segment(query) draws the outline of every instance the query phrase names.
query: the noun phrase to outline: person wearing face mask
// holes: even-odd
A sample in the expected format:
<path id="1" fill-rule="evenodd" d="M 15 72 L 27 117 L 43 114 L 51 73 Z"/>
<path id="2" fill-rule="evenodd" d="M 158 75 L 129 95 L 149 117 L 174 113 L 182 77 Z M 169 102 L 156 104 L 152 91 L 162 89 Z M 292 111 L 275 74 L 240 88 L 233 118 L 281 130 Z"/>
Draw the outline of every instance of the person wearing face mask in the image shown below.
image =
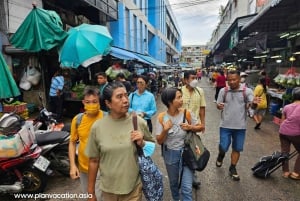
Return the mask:
<path id="1" fill-rule="evenodd" d="M 100 119 L 104 116 L 104 112 L 100 109 L 100 105 L 99 100 L 100 94 L 99 89 L 92 87 L 87 86 L 84 90 L 84 97 L 82 101 L 84 108 L 85 112 L 82 114 L 80 123 L 78 125 L 78 121 L 79 115 L 76 115 L 73 119 L 71 125 L 69 148 L 70 172 L 70 177 L 73 179 L 80 179 L 80 183 L 82 191 L 82 193 L 87 193 L 88 181 L 88 168 L 89 162 L 88 158 L 85 154 L 84 151 L 86 147 L 91 127 L 96 120 Z M 75 161 L 76 149 L 76 145 L 79 141 L 78 156 L 78 167 Z M 97 200 L 101 200 L 101 193 L 98 191 L 96 196 Z M 99 179 L 97 179 L 96 185 L 99 186 Z"/>
<path id="2" fill-rule="evenodd" d="M 205 130 L 205 110 L 206 104 L 204 92 L 202 88 L 198 87 L 197 88 L 198 83 L 196 73 L 194 70 L 184 71 L 184 83 L 185 85 L 181 88 L 183 101 L 183 105 L 182 107 L 192 112 L 196 117 L 199 124 L 200 124 L 200 128 L 198 132 L 204 132 Z M 199 188 L 200 184 L 200 183 L 197 178 L 197 174 L 194 174 L 193 183 L 194 188 Z"/>
<path id="3" fill-rule="evenodd" d="M 246 81 L 246 76 L 247 78 L 248 74 L 244 72 L 241 72 L 240 77 L 241 77 L 240 80 L 241 86 L 243 87 L 245 87 L 243 86 L 248 87 Z"/>

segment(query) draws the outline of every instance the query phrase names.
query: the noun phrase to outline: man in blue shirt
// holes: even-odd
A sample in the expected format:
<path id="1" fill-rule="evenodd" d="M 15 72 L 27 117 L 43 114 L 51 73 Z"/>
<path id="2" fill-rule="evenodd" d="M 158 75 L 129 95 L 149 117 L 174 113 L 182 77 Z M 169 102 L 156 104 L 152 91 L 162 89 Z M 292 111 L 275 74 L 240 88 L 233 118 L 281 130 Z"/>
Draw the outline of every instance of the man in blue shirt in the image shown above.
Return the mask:
<path id="1" fill-rule="evenodd" d="M 54 76 L 52 77 L 51 82 L 49 93 L 49 110 L 57 115 L 56 118 L 57 121 L 61 121 L 62 120 L 63 106 L 63 92 L 64 82 L 64 78 L 62 75 L 61 69 L 59 69 L 59 70 L 55 72 Z"/>

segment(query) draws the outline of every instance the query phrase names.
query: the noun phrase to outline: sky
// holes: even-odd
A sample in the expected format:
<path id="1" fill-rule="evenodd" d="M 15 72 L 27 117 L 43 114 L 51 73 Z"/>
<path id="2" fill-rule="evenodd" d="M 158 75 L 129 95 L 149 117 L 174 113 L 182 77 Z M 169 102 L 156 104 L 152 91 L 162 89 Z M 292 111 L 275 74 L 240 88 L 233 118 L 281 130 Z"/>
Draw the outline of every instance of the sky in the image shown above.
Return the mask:
<path id="1" fill-rule="evenodd" d="M 220 6 L 222 5 L 225 7 L 228 1 L 229 0 L 168 0 L 172 8 L 173 13 L 176 19 L 178 25 L 181 32 L 182 40 L 182 45 L 205 45 L 210 40 L 212 32 L 215 30 L 219 22 L 219 14 Z"/>

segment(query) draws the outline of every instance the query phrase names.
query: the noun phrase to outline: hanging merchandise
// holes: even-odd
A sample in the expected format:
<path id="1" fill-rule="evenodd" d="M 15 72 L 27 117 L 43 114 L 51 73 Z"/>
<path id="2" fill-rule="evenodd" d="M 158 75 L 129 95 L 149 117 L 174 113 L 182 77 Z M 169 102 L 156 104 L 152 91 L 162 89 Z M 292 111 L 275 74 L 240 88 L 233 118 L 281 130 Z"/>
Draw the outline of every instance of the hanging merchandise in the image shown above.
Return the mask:
<path id="1" fill-rule="evenodd" d="M 39 70 L 35 67 L 31 66 L 27 66 L 27 81 L 31 83 L 31 84 L 35 86 L 36 85 L 38 85 L 41 78 L 41 74 Z"/>
<path id="2" fill-rule="evenodd" d="M 20 80 L 19 87 L 24 90 L 28 91 L 31 87 L 32 85 L 27 79 L 27 71 L 25 68 L 22 76 Z"/>
<path id="3" fill-rule="evenodd" d="M 29 63 L 26 69 L 27 73 L 27 81 L 28 81 L 34 86 L 39 84 L 41 77 L 41 73 L 39 69 L 40 69 L 39 67 L 39 63 L 36 57 L 30 57 L 29 59 Z"/>

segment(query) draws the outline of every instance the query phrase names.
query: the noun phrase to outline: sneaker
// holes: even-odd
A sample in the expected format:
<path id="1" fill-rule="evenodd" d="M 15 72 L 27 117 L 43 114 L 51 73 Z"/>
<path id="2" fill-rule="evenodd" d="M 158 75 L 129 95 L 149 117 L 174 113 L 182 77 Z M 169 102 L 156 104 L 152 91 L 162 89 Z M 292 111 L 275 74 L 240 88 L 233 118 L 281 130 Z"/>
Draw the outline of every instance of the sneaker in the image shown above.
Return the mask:
<path id="1" fill-rule="evenodd" d="M 219 154 L 216 161 L 216 165 L 217 167 L 221 167 L 223 163 L 223 158 L 225 158 L 219 155 L 221 154 Z"/>
<path id="2" fill-rule="evenodd" d="M 222 161 L 220 161 L 216 160 L 216 165 L 217 167 L 221 167 L 222 165 Z"/>
<path id="3" fill-rule="evenodd" d="M 229 170 L 229 174 L 234 181 L 239 181 L 240 179 L 240 178 L 235 167 L 230 167 Z"/>

